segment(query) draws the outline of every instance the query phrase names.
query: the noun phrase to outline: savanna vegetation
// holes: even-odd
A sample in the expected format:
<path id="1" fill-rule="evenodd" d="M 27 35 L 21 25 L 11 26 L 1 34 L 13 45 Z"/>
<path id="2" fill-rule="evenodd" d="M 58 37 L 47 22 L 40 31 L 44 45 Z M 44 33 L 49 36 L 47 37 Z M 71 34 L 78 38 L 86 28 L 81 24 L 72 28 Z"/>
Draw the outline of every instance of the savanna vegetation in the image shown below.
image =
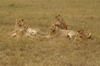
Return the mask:
<path id="1" fill-rule="evenodd" d="M 0 66 L 100 66 L 100 0 L 0 0 Z M 42 30 L 43 32 L 47 32 L 47 34 L 49 29 L 48 25 L 55 22 L 54 20 L 55 14 L 59 14 L 63 17 L 64 21 L 68 24 L 70 28 L 76 32 L 77 32 L 78 29 L 83 29 L 87 32 L 91 32 L 92 34 L 92 35 L 91 39 L 80 42 L 79 41 L 75 42 L 72 41 L 65 37 L 59 38 L 60 37 L 49 39 L 45 39 L 47 38 L 41 39 L 39 35 L 35 35 L 35 38 L 37 39 L 32 39 L 25 37 L 23 37 L 18 40 L 15 39 L 17 38 L 9 38 L 8 33 L 14 30 L 15 28 L 15 22 L 17 18 L 22 18 L 24 19 L 24 23 L 30 25 L 30 27 L 34 28 L 38 28 Z"/>

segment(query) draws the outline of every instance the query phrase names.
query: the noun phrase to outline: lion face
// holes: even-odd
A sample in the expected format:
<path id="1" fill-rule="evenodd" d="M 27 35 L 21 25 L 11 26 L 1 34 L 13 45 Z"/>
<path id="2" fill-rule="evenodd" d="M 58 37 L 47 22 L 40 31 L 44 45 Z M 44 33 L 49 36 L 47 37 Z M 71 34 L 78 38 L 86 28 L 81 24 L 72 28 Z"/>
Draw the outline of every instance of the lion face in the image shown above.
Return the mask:
<path id="1" fill-rule="evenodd" d="M 56 26 L 59 28 L 62 28 L 63 25 L 59 22 L 56 22 L 55 25 Z"/>
<path id="2" fill-rule="evenodd" d="M 84 30 L 78 30 L 77 33 L 78 31 L 78 36 L 79 38 L 83 38 L 84 36 Z"/>
<path id="3" fill-rule="evenodd" d="M 29 25 L 24 25 L 24 31 L 28 31 L 27 30 L 29 27 Z"/>
<path id="4" fill-rule="evenodd" d="M 23 19 L 16 19 L 16 25 L 18 26 L 22 26 L 23 24 Z"/>
<path id="5" fill-rule="evenodd" d="M 91 33 L 87 33 L 83 30 L 78 30 L 77 32 L 79 33 L 77 34 L 79 38 L 85 38 L 83 39 L 90 38 L 91 37 Z"/>
<path id="6" fill-rule="evenodd" d="M 50 31 L 54 31 L 53 32 L 57 29 L 57 26 L 54 24 L 49 24 Z"/>
<path id="7" fill-rule="evenodd" d="M 79 30 L 77 31 L 78 33 L 83 35 L 84 34 L 84 30 Z"/>
<path id="8" fill-rule="evenodd" d="M 58 21 L 61 21 L 61 16 L 60 15 L 56 15 L 54 19 Z"/>
<path id="9" fill-rule="evenodd" d="M 61 23 L 57 21 L 55 24 L 57 26 L 61 26 Z"/>

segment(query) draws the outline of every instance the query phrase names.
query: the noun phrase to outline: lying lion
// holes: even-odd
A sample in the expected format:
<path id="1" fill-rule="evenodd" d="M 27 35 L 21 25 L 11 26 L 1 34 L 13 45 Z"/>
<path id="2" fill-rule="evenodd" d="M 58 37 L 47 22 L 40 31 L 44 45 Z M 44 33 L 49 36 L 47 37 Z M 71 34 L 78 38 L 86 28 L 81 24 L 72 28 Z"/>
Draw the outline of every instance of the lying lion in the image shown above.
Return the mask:
<path id="1" fill-rule="evenodd" d="M 68 37 L 72 39 L 76 34 L 73 30 L 66 30 L 58 28 L 54 22 L 53 24 L 49 24 L 49 28 L 50 32 L 49 30 L 49 35 L 43 37 L 49 38 L 56 37 L 66 37 L 70 36 Z"/>
<path id="2" fill-rule="evenodd" d="M 24 28 L 26 31 L 28 33 L 32 35 L 34 35 L 38 33 L 39 34 L 45 34 L 43 35 L 48 34 L 43 32 L 38 28 L 30 28 L 29 25 L 25 25 Z"/>
<path id="3" fill-rule="evenodd" d="M 78 30 L 76 35 L 74 39 L 74 42 L 78 41 L 77 40 L 81 41 L 84 40 L 92 38 L 91 37 L 91 33 L 87 33 L 83 30 Z"/>

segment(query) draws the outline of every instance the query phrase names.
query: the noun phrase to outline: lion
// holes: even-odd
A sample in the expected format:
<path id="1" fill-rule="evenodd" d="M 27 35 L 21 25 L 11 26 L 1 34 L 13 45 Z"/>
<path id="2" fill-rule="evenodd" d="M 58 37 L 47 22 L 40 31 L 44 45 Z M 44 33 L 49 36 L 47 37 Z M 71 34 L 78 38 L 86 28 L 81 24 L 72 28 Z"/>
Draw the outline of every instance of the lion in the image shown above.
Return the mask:
<path id="1" fill-rule="evenodd" d="M 15 28 L 16 29 L 8 34 L 12 37 L 14 37 L 18 35 L 18 33 L 20 33 L 24 31 L 24 29 L 23 24 L 24 26 L 23 21 L 25 20 L 21 19 L 16 19 Z"/>
<path id="2" fill-rule="evenodd" d="M 92 38 L 91 37 L 91 33 L 87 33 L 83 30 L 77 30 L 77 33 L 74 39 L 74 42 L 78 41 L 77 40 L 81 41 L 84 40 Z"/>
<path id="3" fill-rule="evenodd" d="M 56 20 L 56 24 L 59 28 L 67 30 L 70 29 L 69 27 L 64 21 L 61 17 L 60 15 L 56 15 L 54 19 Z"/>
<path id="4" fill-rule="evenodd" d="M 16 19 L 15 30 L 16 31 L 22 31 L 23 29 L 23 24 L 24 26 L 23 21 L 25 20 L 21 19 Z"/>
<path id="5" fill-rule="evenodd" d="M 43 37 L 49 38 L 56 37 L 69 37 L 71 39 L 77 34 L 72 30 L 66 30 L 58 28 L 58 25 L 57 27 L 55 23 L 51 23 L 53 24 L 49 24 L 49 35 Z"/>
<path id="6" fill-rule="evenodd" d="M 39 34 L 45 34 L 43 35 L 48 34 L 43 32 L 38 28 L 30 28 L 29 25 L 24 25 L 24 29 L 26 30 L 28 34 L 34 35 L 38 33 Z"/>

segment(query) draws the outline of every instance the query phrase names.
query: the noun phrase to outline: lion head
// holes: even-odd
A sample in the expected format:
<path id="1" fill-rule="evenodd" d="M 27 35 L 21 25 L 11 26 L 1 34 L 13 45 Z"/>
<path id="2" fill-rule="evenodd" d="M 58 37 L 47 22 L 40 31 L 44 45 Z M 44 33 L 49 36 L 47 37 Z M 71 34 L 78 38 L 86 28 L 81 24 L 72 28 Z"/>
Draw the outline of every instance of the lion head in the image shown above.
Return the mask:
<path id="1" fill-rule="evenodd" d="M 25 30 L 26 32 L 29 27 L 29 25 L 24 25 L 23 28 L 24 26 L 24 32 Z"/>
<path id="2" fill-rule="evenodd" d="M 87 39 L 85 38 L 91 38 L 91 33 L 87 33 L 83 30 L 78 30 L 77 33 L 78 31 L 78 36 L 81 38 Z"/>
<path id="3" fill-rule="evenodd" d="M 55 18 L 54 19 L 58 21 L 62 21 L 63 20 L 60 15 L 55 15 Z"/>
<path id="4" fill-rule="evenodd" d="M 18 26 L 22 26 L 23 25 L 23 21 L 25 20 L 21 19 L 16 19 L 16 25 Z"/>
<path id="5" fill-rule="evenodd" d="M 50 35 L 52 35 L 58 31 L 59 29 L 56 25 L 55 23 L 51 23 L 53 24 L 49 24 Z"/>
<path id="6" fill-rule="evenodd" d="M 58 28 L 56 24 L 54 22 L 53 24 L 49 24 L 49 27 L 50 31 L 54 32 L 54 31 L 58 30 Z"/>

